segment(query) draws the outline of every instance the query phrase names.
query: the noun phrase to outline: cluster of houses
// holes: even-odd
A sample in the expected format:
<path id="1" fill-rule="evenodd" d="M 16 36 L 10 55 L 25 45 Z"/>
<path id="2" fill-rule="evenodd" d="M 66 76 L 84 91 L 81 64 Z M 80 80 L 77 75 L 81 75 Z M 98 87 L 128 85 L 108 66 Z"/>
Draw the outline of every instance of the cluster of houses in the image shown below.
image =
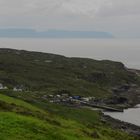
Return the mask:
<path id="1" fill-rule="evenodd" d="M 0 87 L 1 91 L 3 89 L 8 89 L 8 87 L 6 86 L 2 86 L 4 85 L 0 83 Z"/>
<path id="2" fill-rule="evenodd" d="M 87 102 L 94 102 L 94 103 L 98 101 L 96 100 L 99 100 L 94 97 L 87 97 L 76 95 L 71 95 L 68 93 L 62 93 L 60 94 L 55 94 L 47 95 L 43 95 L 41 98 L 48 101 L 52 103 L 63 103 L 67 104 L 72 103 L 80 103 L 80 101 Z M 24 87 L 22 86 L 16 86 L 15 88 L 14 86 L 12 90 L 16 92 L 20 92 L 24 91 Z M 3 85 L 4 84 L 0 83 L 0 90 L 8 90 L 8 87 Z"/>
<path id="3" fill-rule="evenodd" d="M 20 86 L 17 86 L 13 88 L 13 91 L 17 91 L 22 92 L 23 90 L 24 89 Z M 4 84 L 0 83 L 0 90 L 4 90 L 8 89 L 8 87 L 3 85 Z"/>
<path id="4" fill-rule="evenodd" d="M 46 100 L 47 100 L 52 103 L 68 103 L 81 101 L 88 102 L 96 100 L 96 98 L 94 97 L 84 97 L 76 95 L 74 96 L 67 94 L 59 94 L 55 95 L 44 95 L 42 98 Z"/>

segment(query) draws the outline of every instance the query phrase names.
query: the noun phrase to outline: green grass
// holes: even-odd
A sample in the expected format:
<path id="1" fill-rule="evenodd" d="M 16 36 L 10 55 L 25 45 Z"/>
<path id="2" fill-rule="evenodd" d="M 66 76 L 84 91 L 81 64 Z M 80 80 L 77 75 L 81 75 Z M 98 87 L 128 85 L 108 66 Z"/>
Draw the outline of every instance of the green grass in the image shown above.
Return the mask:
<path id="1" fill-rule="evenodd" d="M 98 111 L 94 111 L 84 108 L 80 109 L 82 108 L 66 107 L 68 106 L 58 105 L 59 104 L 55 105 L 57 104 L 46 103 L 45 108 L 47 110 L 51 113 L 56 114 L 56 115 L 64 118 L 65 119 L 75 120 L 76 121 L 83 124 L 93 124 L 99 122 L 100 118 L 99 112 Z"/>
<path id="2" fill-rule="evenodd" d="M 64 139 L 62 135 L 57 132 L 56 131 L 55 126 L 54 128 L 50 125 L 45 122 L 42 121 L 31 117 L 27 117 L 19 115 L 13 113 L 9 113 L 1 112 L 0 115 L 0 139 L 3 140 L 19 140 L 17 139 L 26 140 L 50 140 L 57 139 L 58 136 L 58 139 Z"/>
<path id="3" fill-rule="evenodd" d="M 0 94 L 0 101 L 3 101 L 10 104 L 15 104 L 15 105 L 23 107 L 28 109 L 32 111 L 35 111 L 44 112 L 44 111 L 28 103 L 21 100 L 10 97 L 2 94 Z"/>
<path id="4" fill-rule="evenodd" d="M 77 139 L 84 140 L 91 140 L 92 138 L 84 134 L 81 130 L 81 129 L 85 129 L 85 127 L 73 121 L 66 121 L 62 122 L 65 123 L 65 127 L 60 127 L 54 126 L 44 121 L 31 117 L 29 117 L 18 115 L 14 113 L 4 112 L 0 112 L 0 136 L 1 140 L 15 140 L 19 139 L 24 140 L 48 140 L 79 140 Z"/>
<path id="5" fill-rule="evenodd" d="M 100 122 L 100 116 L 99 112 L 88 110 L 90 109 L 78 108 L 76 109 L 64 106 L 47 103 L 45 108 L 41 108 L 46 110 L 50 113 L 45 114 L 41 112 L 40 111 L 40 116 L 23 114 L 17 114 L 15 110 L 5 110 L 5 112 L 4 113 L 1 109 L 0 114 L 0 140 L 19 140 L 17 139 L 24 140 L 91 140 L 95 139 L 100 140 L 125 140 L 123 139 L 130 140 L 139 140 L 138 138 L 136 139 L 136 138 L 118 130 L 113 130 L 108 126 Z M 11 104 L 15 103 L 16 106 L 19 106 L 24 109 L 24 113 L 26 110 L 23 108 L 27 108 L 32 114 L 38 110 L 38 108 L 30 104 L 20 100 L 9 97 L 5 95 L 0 95 L 0 101 L 6 102 L 7 103 L 2 105 Z M 42 116 L 45 115 L 44 117 Z"/>
<path id="6" fill-rule="evenodd" d="M 8 112 L 0 112 L 0 139 L 3 140 L 19 140 L 17 139 L 24 140 L 92 140 L 96 139 L 101 140 L 125 140 L 123 139 L 130 140 L 137 140 L 133 138 L 135 137 L 128 136 L 127 134 L 117 131 L 115 131 L 111 129 L 104 126 L 94 126 L 94 128 L 88 128 L 82 124 L 79 123 L 72 120 L 66 120 L 60 119 L 61 123 L 65 124 L 62 126 L 56 126 L 48 123 L 48 122 L 40 120 L 36 118 L 18 115 L 14 113 Z"/>

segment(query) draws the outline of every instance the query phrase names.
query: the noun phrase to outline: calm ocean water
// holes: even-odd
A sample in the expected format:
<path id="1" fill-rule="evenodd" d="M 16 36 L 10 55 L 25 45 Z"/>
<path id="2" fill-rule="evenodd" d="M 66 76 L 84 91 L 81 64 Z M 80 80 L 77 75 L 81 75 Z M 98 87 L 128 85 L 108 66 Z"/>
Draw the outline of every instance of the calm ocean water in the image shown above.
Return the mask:
<path id="1" fill-rule="evenodd" d="M 133 108 L 125 109 L 124 112 L 104 112 L 104 114 L 108 115 L 116 119 L 120 119 L 119 120 L 127 122 L 140 126 L 140 105 L 137 105 L 137 108 Z"/>
<path id="2" fill-rule="evenodd" d="M 25 38 L 27 39 L 21 38 L 10 38 L 12 39 L 4 38 L 0 38 L 0 47 L 3 48 L 12 48 L 30 50 L 51 53 L 59 54 L 71 57 L 86 57 L 100 60 L 105 59 L 120 61 L 124 63 L 127 67 L 140 69 L 140 39 L 91 39 L 43 39 Z"/>

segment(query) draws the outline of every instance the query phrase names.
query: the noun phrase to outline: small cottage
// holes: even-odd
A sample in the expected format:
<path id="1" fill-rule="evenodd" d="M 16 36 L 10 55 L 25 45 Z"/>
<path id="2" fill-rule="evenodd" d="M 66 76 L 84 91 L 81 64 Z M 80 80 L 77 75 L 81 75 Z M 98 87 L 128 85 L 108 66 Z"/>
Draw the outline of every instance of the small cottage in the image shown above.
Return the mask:
<path id="1" fill-rule="evenodd" d="M 15 87 L 14 86 L 13 91 L 17 91 L 22 92 L 23 90 L 23 89 Z"/>
<path id="2" fill-rule="evenodd" d="M 2 86 L 4 85 L 0 83 L 0 89 L 1 89 L 5 88 Z"/>
<path id="3" fill-rule="evenodd" d="M 8 89 L 8 87 L 7 86 L 3 86 L 2 82 L 1 84 L 0 82 L 0 87 L 1 91 L 3 89 Z"/>

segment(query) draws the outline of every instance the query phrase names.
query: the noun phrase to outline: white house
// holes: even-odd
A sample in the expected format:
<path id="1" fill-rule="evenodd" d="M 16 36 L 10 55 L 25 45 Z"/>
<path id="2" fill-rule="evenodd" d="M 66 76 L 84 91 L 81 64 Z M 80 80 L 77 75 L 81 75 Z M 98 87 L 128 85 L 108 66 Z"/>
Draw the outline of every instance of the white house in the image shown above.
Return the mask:
<path id="1" fill-rule="evenodd" d="M 82 100 L 88 102 L 95 99 L 95 97 L 83 97 Z"/>
<path id="2" fill-rule="evenodd" d="M 8 89 L 8 87 L 7 86 L 3 86 L 2 82 L 1 84 L 0 82 L 0 87 L 1 91 L 3 89 Z"/>
<path id="3" fill-rule="evenodd" d="M 8 89 L 7 85 L 6 87 L 5 85 L 3 89 Z"/>
<path id="4" fill-rule="evenodd" d="M 13 91 L 17 91 L 21 92 L 24 91 L 20 88 L 15 87 L 14 86 Z"/>
<path id="5" fill-rule="evenodd" d="M 1 89 L 5 88 L 2 86 L 4 85 L 0 83 L 0 89 Z"/>

